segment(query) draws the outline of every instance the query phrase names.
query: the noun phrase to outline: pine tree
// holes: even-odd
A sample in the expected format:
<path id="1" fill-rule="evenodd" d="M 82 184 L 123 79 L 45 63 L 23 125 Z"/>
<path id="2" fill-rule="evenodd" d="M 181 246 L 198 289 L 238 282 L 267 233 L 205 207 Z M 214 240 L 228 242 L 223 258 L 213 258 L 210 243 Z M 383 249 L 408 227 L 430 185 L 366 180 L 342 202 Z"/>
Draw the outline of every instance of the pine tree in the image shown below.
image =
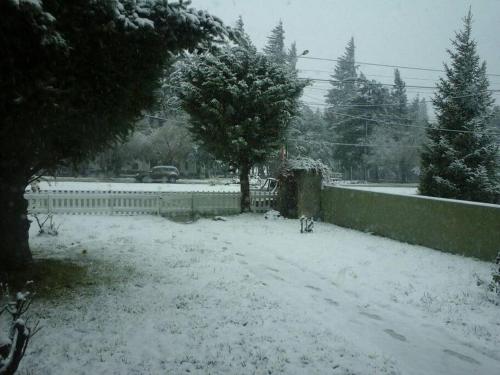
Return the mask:
<path id="1" fill-rule="evenodd" d="M 391 94 L 393 105 L 391 108 L 393 117 L 391 121 L 398 124 L 392 127 L 394 140 L 399 147 L 392 151 L 395 151 L 397 162 L 398 178 L 400 182 L 404 183 L 408 182 L 411 166 L 411 162 L 412 152 L 407 152 L 410 148 L 411 129 L 401 125 L 409 125 L 408 112 L 408 101 L 406 91 L 406 85 L 402 78 L 398 69 L 395 69 L 394 74 L 394 85 Z"/>
<path id="2" fill-rule="evenodd" d="M 288 59 L 287 54 L 285 47 L 285 34 L 282 21 L 280 20 L 277 26 L 271 31 L 271 35 L 268 37 L 268 41 L 266 45 L 263 50 L 266 55 L 270 58 L 270 60 L 278 64 L 286 64 Z"/>
<path id="3" fill-rule="evenodd" d="M 331 87 L 326 96 L 327 109 L 325 113 L 325 118 L 330 128 L 332 135 L 332 140 L 336 143 L 352 143 L 352 139 L 360 137 L 354 135 L 359 128 L 358 125 L 354 125 L 354 119 L 337 114 L 340 113 L 345 113 L 349 110 L 344 106 L 352 103 L 357 95 L 360 82 L 365 78 L 358 77 L 357 68 L 355 64 L 355 47 L 354 40 L 352 37 L 347 45 L 343 56 L 339 57 L 332 76 Z M 340 164 L 343 170 L 350 170 L 355 167 L 360 163 L 359 157 L 361 153 L 353 149 L 346 146 L 339 145 L 334 148 L 334 157 Z"/>
<path id="4" fill-rule="evenodd" d="M 493 202 L 498 199 L 499 190 L 495 159 L 497 148 L 488 132 L 487 128 L 491 114 L 493 99 L 488 88 L 489 84 L 486 75 L 486 64 L 481 62 L 476 50 L 476 43 L 471 36 L 472 16 L 470 9 L 468 14 L 464 19 L 464 28 L 456 36 L 452 42 L 454 50 L 447 50 L 451 58 L 451 66 L 445 65 L 446 78 L 441 78 L 437 86 L 438 91 L 433 100 L 437 115 L 437 124 L 429 127 L 427 133 L 428 140 L 422 155 L 422 170 L 419 190 L 421 194 L 449 198 L 488 202 Z"/>
<path id="5" fill-rule="evenodd" d="M 242 16 L 240 15 L 236 21 L 234 29 L 235 29 L 237 37 L 237 44 L 245 48 L 251 48 L 255 49 L 255 48 L 251 40 L 249 35 L 246 33 Z"/>
<path id="6" fill-rule="evenodd" d="M 244 23 L 241 15 L 239 15 L 235 25 L 235 30 L 239 31 L 239 32 L 243 33 L 245 32 L 244 27 Z"/>
<path id="7" fill-rule="evenodd" d="M 205 54 L 193 58 L 183 69 L 179 96 L 183 103 L 183 107 L 190 116 L 190 129 L 195 139 L 199 142 L 214 156 L 240 172 L 241 206 L 242 211 L 250 211 L 249 188 L 249 173 L 254 164 L 264 162 L 271 152 L 278 149 L 282 145 L 287 127 L 298 110 L 298 100 L 307 82 L 299 80 L 286 66 L 272 62 L 268 57 L 253 50 L 237 46 L 225 48 L 220 54 Z"/>
<path id="8" fill-rule="evenodd" d="M 391 132 L 390 128 L 383 123 L 387 121 L 387 115 L 389 115 L 387 104 L 391 104 L 391 98 L 389 90 L 376 81 L 367 79 L 361 73 L 356 85 L 354 95 L 348 102 L 348 107 L 339 107 L 338 118 L 335 128 L 335 141 L 340 144 L 335 148 L 334 155 L 336 159 L 341 161 L 344 172 L 358 172 L 357 176 L 352 175 L 352 178 L 367 178 L 368 167 L 370 160 L 371 148 L 359 146 L 361 145 L 368 144 L 374 132 Z"/>

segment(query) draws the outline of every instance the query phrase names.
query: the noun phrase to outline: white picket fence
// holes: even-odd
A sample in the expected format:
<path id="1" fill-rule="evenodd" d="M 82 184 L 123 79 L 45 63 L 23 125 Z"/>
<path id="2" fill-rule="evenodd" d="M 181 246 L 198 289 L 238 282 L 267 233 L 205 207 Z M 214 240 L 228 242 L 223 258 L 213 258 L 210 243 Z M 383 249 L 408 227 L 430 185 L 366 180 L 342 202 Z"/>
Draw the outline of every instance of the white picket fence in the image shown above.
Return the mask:
<path id="1" fill-rule="evenodd" d="M 136 215 L 145 214 L 164 215 L 189 214 L 212 215 L 221 215 L 236 214 L 240 212 L 240 192 L 158 192 L 74 191 L 58 190 L 34 193 L 30 192 L 24 195 L 28 202 L 28 213 L 33 214 L 89 214 L 112 215 Z M 275 207 L 277 197 L 276 193 L 253 191 L 251 195 L 251 206 L 252 212 L 265 212 Z"/>

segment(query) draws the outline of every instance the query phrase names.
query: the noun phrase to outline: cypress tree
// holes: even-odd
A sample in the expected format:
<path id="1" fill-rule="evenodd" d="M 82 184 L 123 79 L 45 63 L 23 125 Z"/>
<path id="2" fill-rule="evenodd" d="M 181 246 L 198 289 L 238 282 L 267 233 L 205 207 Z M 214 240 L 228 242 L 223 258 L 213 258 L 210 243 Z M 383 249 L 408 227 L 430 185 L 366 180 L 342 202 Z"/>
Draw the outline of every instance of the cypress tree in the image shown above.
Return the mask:
<path id="1" fill-rule="evenodd" d="M 307 82 L 303 80 L 298 80 L 295 74 L 281 64 L 276 64 L 263 54 L 258 53 L 254 50 L 237 46 L 225 48 L 220 54 L 205 54 L 195 57 L 183 67 L 179 95 L 185 110 L 190 116 L 190 130 L 196 140 L 209 152 L 219 160 L 227 163 L 234 169 L 238 169 L 240 173 L 241 203 L 242 211 L 250 211 L 249 182 L 249 174 L 252 167 L 256 164 L 265 162 L 270 153 L 278 149 L 282 144 L 289 124 L 298 111 L 298 100 Z"/>

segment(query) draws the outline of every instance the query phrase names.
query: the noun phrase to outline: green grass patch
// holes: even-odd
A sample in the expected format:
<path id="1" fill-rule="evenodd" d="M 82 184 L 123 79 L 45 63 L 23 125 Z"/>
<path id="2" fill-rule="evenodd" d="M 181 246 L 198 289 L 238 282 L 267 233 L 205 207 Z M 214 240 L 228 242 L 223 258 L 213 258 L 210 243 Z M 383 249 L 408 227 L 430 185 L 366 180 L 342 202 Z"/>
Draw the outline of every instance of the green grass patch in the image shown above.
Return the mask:
<path id="1" fill-rule="evenodd" d="M 10 291 L 15 291 L 23 289 L 27 281 L 33 281 L 29 289 L 36 293 L 37 298 L 44 299 L 71 298 L 83 295 L 91 295 L 95 293 L 96 288 L 105 287 L 112 287 L 130 280 L 138 273 L 131 266 L 123 266 L 108 262 L 85 259 L 80 260 L 52 258 L 44 258 L 40 259 L 34 259 L 34 262 L 25 270 L 12 273 L 7 276 Z"/>

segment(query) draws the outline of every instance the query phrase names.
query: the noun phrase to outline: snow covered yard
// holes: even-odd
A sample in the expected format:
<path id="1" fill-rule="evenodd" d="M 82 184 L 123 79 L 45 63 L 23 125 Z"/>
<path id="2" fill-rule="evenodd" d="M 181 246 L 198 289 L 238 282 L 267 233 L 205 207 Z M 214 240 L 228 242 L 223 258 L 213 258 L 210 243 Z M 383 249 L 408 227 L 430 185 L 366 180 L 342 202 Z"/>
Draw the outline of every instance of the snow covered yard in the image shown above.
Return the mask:
<path id="1" fill-rule="evenodd" d="M 238 215 L 221 222 L 205 219 L 189 224 L 176 223 L 160 217 L 59 216 L 55 219 L 62 224 L 59 237 L 36 236 L 36 226 L 32 224 L 31 241 L 36 256 L 71 260 L 86 267 L 97 285 L 69 289 L 63 298 L 38 300 L 32 310 L 42 321 L 43 329 L 33 340 L 20 369 L 39 374 L 278 374 L 500 374 L 500 307 L 493 304 L 485 289 L 475 285 L 475 274 L 489 281 L 491 269 L 487 263 L 443 253 L 325 224 L 317 223 L 313 234 L 300 234 L 298 220 L 266 219 L 261 215 Z M 116 282 L 100 284 L 92 271 L 101 262 L 113 265 L 106 270 L 121 275 Z"/>

